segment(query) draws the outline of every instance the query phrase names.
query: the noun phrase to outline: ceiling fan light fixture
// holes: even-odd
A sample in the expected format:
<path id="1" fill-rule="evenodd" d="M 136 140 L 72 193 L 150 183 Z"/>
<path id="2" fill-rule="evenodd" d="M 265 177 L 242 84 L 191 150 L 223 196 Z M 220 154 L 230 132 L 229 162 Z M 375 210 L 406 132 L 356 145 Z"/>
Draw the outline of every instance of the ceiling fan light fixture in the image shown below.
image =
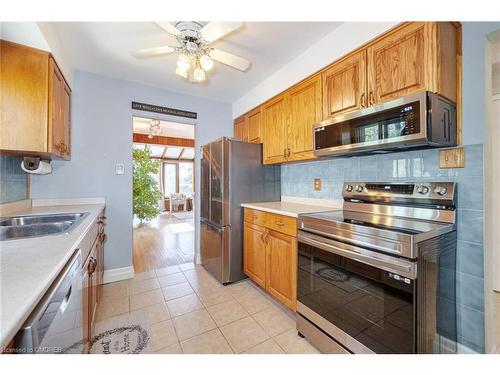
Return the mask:
<path id="1" fill-rule="evenodd" d="M 177 68 L 180 70 L 187 72 L 190 66 L 190 61 L 189 57 L 185 54 L 182 54 L 178 56 L 177 61 Z"/>
<path id="2" fill-rule="evenodd" d="M 190 69 L 182 69 L 177 66 L 176 69 L 175 73 L 180 76 L 186 79 L 188 79 L 188 70 Z"/>
<path id="3" fill-rule="evenodd" d="M 200 57 L 200 63 L 203 70 L 208 71 L 212 69 L 214 65 L 214 61 L 207 55 L 205 54 Z"/>
<path id="4" fill-rule="evenodd" d="M 198 82 L 203 81 L 206 79 L 206 75 L 205 72 L 200 65 L 199 61 L 198 63 L 197 61 L 196 67 L 193 72 L 193 79 Z"/>

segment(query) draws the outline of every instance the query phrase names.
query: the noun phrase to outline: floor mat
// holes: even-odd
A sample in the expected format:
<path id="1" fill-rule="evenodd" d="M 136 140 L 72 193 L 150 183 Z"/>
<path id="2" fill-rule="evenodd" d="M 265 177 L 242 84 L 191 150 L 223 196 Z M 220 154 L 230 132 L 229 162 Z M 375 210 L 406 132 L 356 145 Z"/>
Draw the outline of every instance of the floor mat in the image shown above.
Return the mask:
<path id="1" fill-rule="evenodd" d="M 151 339 L 148 330 L 148 324 L 146 316 L 144 312 L 140 311 L 122 315 L 99 322 L 94 325 L 94 334 L 90 344 L 90 354 L 145 354 L 152 353 L 152 348 Z"/>

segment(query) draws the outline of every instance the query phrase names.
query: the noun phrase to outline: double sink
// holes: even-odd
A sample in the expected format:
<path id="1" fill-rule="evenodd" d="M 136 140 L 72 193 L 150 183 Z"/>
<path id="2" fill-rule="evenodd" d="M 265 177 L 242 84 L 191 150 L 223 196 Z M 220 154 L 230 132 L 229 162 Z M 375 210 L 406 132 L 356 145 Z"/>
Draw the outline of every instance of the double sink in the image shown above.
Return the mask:
<path id="1" fill-rule="evenodd" d="M 0 241 L 42 236 L 59 234 L 64 233 L 68 233 L 76 227 L 89 213 L 61 213 L 58 214 L 32 215 L 0 218 Z"/>

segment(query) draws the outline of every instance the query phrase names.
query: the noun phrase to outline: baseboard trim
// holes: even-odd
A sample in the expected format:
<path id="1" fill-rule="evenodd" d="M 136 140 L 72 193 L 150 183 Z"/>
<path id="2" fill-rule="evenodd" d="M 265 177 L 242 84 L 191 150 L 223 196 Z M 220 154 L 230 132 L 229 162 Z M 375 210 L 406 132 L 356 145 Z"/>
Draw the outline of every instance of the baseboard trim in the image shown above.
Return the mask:
<path id="1" fill-rule="evenodd" d="M 103 284 L 129 279 L 133 278 L 134 276 L 134 270 L 133 266 L 129 266 L 129 267 L 118 268 L 106 270 L 104 271 L 103 280 Z"/>
<path id="2" fill-rule="evenodd" d="M 198 265 L 201 265 L 201 255 L 199 254 L 195 254 L 194 259 L 194 263 Z"/>

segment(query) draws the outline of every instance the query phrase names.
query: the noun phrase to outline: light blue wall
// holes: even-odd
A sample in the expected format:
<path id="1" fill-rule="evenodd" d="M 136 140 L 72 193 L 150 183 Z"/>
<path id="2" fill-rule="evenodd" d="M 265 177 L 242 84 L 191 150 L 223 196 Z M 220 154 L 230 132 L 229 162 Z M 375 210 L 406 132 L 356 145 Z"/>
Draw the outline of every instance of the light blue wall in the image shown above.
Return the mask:
<path id="1" fill-rule="evenodd" d="M 487 40 L 487 35 L 492 32 L 500 29 L 500 22 L 462 22 L 462 57 L 463 81 L 462 92 L 463 98 L 462 102 L 463 126 L 463 138 L 464 144 L 469 144 L 484 143 L 485 137 L 485 65 L 485 51 Z"/>
<path id="2" fill-rule="evenodd" d="M 12 202 L 29 198 L 27 175 L 21 168 L 21 158 L 1 155 L 0 158 L 0 204 Z"/>
<path id="3" fill-rule="evenodd" d="M 131 101 L 137 101 L 196 112 L 198 116 L 196 128 L 196 191 L 199 192 L 199 146 L 220 136 L 232 134 L 232 110 L 230 104 L 213 101 L 180 94 L 131 82 L 119 80 L 86 72 L 75 71 L 72 98 L 72 160 L 68 162 L 52 162 L 54 173 L 46 176 L 34 176 L 32 180 L 32 198 L 91 197 L 104 196 L 106 200 L 107 227 L 108 239 L 105 255 L 105 268 L 110 269 L 130 266 L 132 262 L 132 119 Z M 125 175 L 114 175 L 115 163 L 125 163 Z M 199 222 L 199 200 L 196 198 L 196 218 L 195 223 Z M 199 228 L 196 224 L 196 245 L 199 250 Z"/>
<path id="4" fill-rule="evenodd" d="M 342 199 L 342 185 L 344 181 L 371 181 L 375 182 L 408 181 L 456 181 L 458 185 L 458 216 L 457 282 L 458 308 L 457 308 L 459 341 L 463 344 L 480 352 L 484 351 L 483 239 L 483 201 L 482 190 L 474 189 L 478 186 L 482 188 L 483 176 L 483 148 L 481 144 L 466 146 L 466 167 L 462 169 L 439 169 L 439 150 L 412 151 L 390 154 L 337 159 L 298 164 L 283 165 L 281 171 L 282 195 L 329 199 Z M 314 178 L 322 178 L 322 190 L 318 192 L 313 189 Z"/>

